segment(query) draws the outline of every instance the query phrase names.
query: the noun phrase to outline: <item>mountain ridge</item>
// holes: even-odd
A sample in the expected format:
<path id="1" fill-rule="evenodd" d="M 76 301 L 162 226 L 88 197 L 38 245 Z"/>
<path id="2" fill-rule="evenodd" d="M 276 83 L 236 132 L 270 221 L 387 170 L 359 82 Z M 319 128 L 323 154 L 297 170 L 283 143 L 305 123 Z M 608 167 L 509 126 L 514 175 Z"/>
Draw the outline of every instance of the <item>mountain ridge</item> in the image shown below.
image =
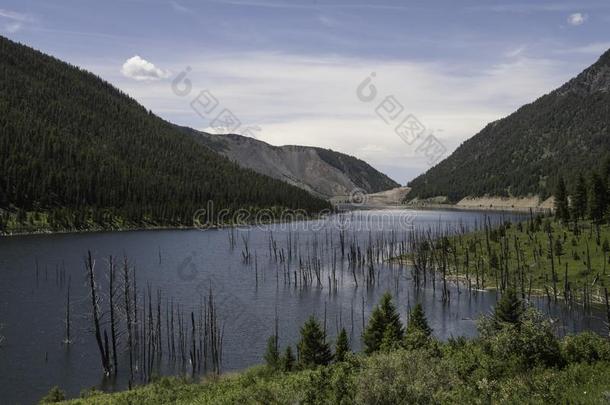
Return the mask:
<path id="1" fill-rule="evenodd" d="M 564 176 L 569 187 L 574 183 L 578 174 L 610 155 L 610 50 L 599 57 L 597 61 L 575 77 L 556 89 L 521 107 L 511 114 L 488 124 L 479 132 L 461 144 L 451 155 L 429 170 L 408 183 L 412 190 L 407 198 L 426 198 L 438 196 L 446 196 L 454 203 L 465 197 L 499 196 L 503 197 L 537 195 L 544 199 L 550 196 L 559 176 Z"/>

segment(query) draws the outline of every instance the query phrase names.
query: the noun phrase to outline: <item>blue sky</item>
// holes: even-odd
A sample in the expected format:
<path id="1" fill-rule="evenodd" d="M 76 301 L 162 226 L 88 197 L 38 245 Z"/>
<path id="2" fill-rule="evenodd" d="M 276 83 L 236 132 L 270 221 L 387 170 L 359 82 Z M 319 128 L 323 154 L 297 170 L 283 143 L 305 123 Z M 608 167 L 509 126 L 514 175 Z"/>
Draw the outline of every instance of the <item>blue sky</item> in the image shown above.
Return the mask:
<path id="1" fill-rule="evenodd" d="M 175 123 L 209 130 L 216 115 L 198 115 L 190 105 L 202 89 L 212 94 L 219 106 L 215 112 L 228 108 L 242 125 L 235 132 L 244 132 L 273 144 L 305 144 L 332 148 L 361 157 L 402 183 L 429 168 L 429 160 L 417 149 L 417 142 L 406 144 L 394 131 L 394 125 L 386 123 L 375 111 L 379 103 L 390 95 L 403 106 L 403 114 L 413 114 L 450 152 L 489 122 L 502 117 L 566 81 L 596 60 L 610 45 L 610 0 L 558 2 L 432 1 L 425 2 L 340 0 L 328 1 L 234 0 L 198 1 L 54 1 L 2 0 L 0 7 L 0 33 L 95 73 L 122 89 L 157 114 Z M 373 71 L 378 100 L 363 103 L 356 95 L 356 89 Z M 172 91 L 172 81 L 187 68 L 193 91 L 184 97 Z"/>

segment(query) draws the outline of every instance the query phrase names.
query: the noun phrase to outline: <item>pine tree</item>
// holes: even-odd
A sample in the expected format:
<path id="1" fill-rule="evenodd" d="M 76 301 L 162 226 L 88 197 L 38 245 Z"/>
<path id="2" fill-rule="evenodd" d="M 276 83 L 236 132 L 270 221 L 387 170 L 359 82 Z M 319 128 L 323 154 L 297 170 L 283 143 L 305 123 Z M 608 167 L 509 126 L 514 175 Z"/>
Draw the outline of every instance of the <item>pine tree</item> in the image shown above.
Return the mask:
<path id="1" fill-rule="evenodd" d="M 346 330 L 342 328 L 337 338 L 336 346 L 335 351 L 335 355 L 334 357 L 336 362 L 341 362 L 345 360 L 346 356 L 351 350 L 349 341 L 348 336 Z"/>
<path id="2" fill-rule="evenodd" d="M 287 346 L 284 354 L 281 359 L 281 369 L 285 372 L 289 372 L 293 370 L 294 370 L 294 364 L 296 359 L 295 358 L 293 354 L 292 348 L 291 346 Z"/>
<path id="3" fill-rule="evenodd" d="M 390 293 L 386 292 L 381 298 L 380 302 L 375 308 L 372 313 L 367 326 L 363 334 L 363 340 L 365 347 L 365 352 L 369 354 L 379 350 L 385 333 L 388 327 L 394 330 L 388 333 L 397 338 L 399 343 L 402 340 L 404 332 L 400 318 L 394 305 Z"/>
<path id="4" fill-rule="evenodd" d="M 603 218 L 605 212 L 606 206 L 606 191 L 605 186 L 601 178 L 598 174 L 594 172 L 591 176 L 590 186 L 589 191 L 588 206 L 588 210 L 590 218 L 593 222 L 599 223 Z"/>
<path id="5" fill-rule="evenodd" d="M 602 243 L 602 250 L 604 253 L 604 269 L 603 274 L 606 275 L 606 266 L 608 263 L 608 252 L 610 252 L 610 243 L 608 243 L 608 237 L 604 238 L 604 243 Z"/>
<path id="6" fill-rule="evenodd" d="M 601 171 L 601 177 L 604 184 L 608 184 L 610 180 L 610 156 L 607 156 L 604 160 Z"/>
<path id="7" fill-rule="evenodd" d="M 431 335 L 432 331 L 428 324 L 422 305 L 418 303 L 413 309 L 410 314 L 408 323 L 407 328 L 407 334 L 413 333 L 417 331 L 421 332 L 427 337 Z"/>
<path id="8" fill-rule="evenodd" d="M 561 256 L 565 255 L 564 254 L 564 251 L 562 242 L 561 242 L 560 238 L 557 238 L 554 243 L 554 252 L 556 257 L 557 255 L 559 264 L 561 264 Z"/>
<path id="9" fill-rule="evenodd" d="M 518 298 L 515 289 L 510 288 L 502 294 L 501 298 L 497 303 L 494 310 L 494 319 L 499 326 L 503 323 L 508 323 L 518 325 L 520 322 L 524 309 L 522 301 Z"/>
<path id="10" fill-rule="evenodd" d="M 312 315 L 304 324 L 300 331 L 301 338 L 298 344 L 299 356 L 299 363 L 304 368 L 310 368 L 319 365 L 328 365 L 332 359 L 332 354 L 329 346 L 326 340 L 326 336 L 319 323 Z"/>
<path id="11" fill-rule="evenodd" d="M 264 357 L 267 365 L 273 369 L 277 369 L 279 365 L 279 359 L 280 361 L 279 355 L 277 338 L 274 334 L 268 338 L 267 345 L 267 349 Z"/>
<path id="12" fill-rule="evenodd" d="M 566 223 L 569 221 L 569 207 L 568 203 L 567 192 L 565 184 L 563 177 L 560 177 L 558 181 L 557 186 L 555 192 L 554 200 L 555 214 L 556 218 Z"/>
<path id="13" fill-rule="evenodd" d="M 582 219 L 585 217 L 588 203 L 587 198 L 587 186 L 584 177 L 581 175 L 579 175 L 576 185 L 575 190 L 572 201 L 572 205 L 573 215 L 575 219 Z"/>
<path id="14" fill-rule="evenodd" d="M 389 352 L 395 350 L 399 348 L 401 344 L 401 339 L 398 335 L 396 329 L 388 325 L 385 330 L 383 334 L 382 340 L 380 345 L 379 350 L 383 352 Z"/>

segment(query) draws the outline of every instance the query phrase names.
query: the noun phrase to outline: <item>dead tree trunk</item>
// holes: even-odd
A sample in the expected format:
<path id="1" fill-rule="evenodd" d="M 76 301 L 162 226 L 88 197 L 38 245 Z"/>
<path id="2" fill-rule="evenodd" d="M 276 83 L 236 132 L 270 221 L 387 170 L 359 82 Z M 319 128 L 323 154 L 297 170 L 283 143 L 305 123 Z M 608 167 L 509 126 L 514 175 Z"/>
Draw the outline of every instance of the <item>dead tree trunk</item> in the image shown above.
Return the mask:
<path id="1" fill-rule="evenodd" d="M 94 272 L 95 263 L 89 250 L 87 257 L 85 260 L 85 265 L 88 272 L 89 283 L 92 308 L 92 312 L 94 331 L 101 358 L 103 371 L 105 375 L 110 375 L 110 367 L 107 354 L 104 345 L 100 329 L 98 299 L 96 291 Z"/>
<path id="2" fill-rule="evenodd" d="M 127 345 L 129 356 L 130 384 L 133 380 L 133 341 L 132 332 L 131 305 L 131 298 L 130 287 L 129 272 L 128 263 L 126 258 L 124 258 L 123 269 L 123 285 L 124 299 L 126 319 L 127 341 Z"/>
<path id="3" fill-rule="evenodd" d="M 110 317 L 111 340 L 112 346 L 113 371 L 116 376 L 118 369 L 117 344 L 116 322 L 115 311 L 115 287 L 114 283 L 115 277 L 115 266 L 112 255 L 109 258 L 109 295 Z"/>

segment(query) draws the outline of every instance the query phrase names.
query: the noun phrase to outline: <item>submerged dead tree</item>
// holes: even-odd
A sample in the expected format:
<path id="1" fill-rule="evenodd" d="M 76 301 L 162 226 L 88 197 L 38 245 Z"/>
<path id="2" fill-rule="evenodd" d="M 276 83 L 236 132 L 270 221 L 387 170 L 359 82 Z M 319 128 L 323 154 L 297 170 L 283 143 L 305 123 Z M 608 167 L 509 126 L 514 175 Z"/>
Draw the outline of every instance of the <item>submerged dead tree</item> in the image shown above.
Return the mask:
<path id="1" fill-rule="evenodd" d="M 133 380 L 133 362 L 134 364 L 133 353 L 132 319 L 131 312 L 132 314 L 131 303 L 131 286 L 129 274 L 129 268 L 126 256 L 123 262 L 123 281 L 124 303 L 125 318 L 126 322 L 127 340 L 127 347 L 129 358 L 129 366 L 130 378 L 129 377 L 130 384 Z"/>
<path id="2" fill-rule="evenodd" d="M 109 295 L 110 317 L 111 340 L 112 346 L 113 370 L 114 374 L 116 375 L 118 371 L 117 340 L 116 322 L 115 305 L 115 295 L 116 291 L 115 286 L 115 272 L 116 268 L 112 255 L 109 258 Z"/>
<path id="3" fill-rule="evenodd" d="M 66 327 L 64 344 L 68 345 L 71 344 L 71 326 L 70 299 L 71 277 L 70 275 L 67 288 L 66 308 L 66 312 L 65 327 Z"/>
<path id="4" fill-rule="evenodd" d="M 94 272 L 95 262 L 93 259 L 90 251 L 89 250 L 85 261 L 85 265 L 88 275 L 90 294 L 92 309 L 92 318 L 95 336 L 101 359 L 103 371 L 106 376 L 110 375 L 110 368 L 109 357 L 107 349 L 107 345 L 105 346 L 102 337 L 100 326 L 99 304 Z"/>

